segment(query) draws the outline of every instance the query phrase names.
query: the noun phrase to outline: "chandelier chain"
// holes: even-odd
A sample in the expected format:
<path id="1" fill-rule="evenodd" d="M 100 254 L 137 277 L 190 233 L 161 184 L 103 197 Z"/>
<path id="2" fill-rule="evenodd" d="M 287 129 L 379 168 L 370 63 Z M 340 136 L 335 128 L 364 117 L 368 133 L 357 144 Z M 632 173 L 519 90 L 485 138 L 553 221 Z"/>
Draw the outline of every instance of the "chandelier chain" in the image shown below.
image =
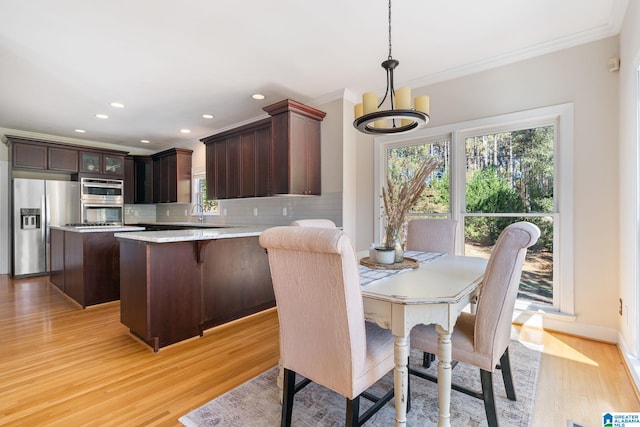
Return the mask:
<path id="1" fill-rule="evenodd" d="M 391 27 L 391 0 L 389 0 L 388 7 L 388 35 L 388 42 L 389 48 L 388 59 L 392 59 L 392 52 Z"/>

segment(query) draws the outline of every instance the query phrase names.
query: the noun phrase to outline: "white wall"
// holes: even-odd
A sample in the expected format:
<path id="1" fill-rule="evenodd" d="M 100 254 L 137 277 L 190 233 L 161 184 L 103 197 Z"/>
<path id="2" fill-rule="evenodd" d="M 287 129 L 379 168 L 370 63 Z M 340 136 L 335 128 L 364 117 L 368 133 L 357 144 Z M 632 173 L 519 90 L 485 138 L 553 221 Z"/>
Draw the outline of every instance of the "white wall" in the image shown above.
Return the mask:
<path id="1" fill-rule="evenodd" d="M 620 35 L 620 54 L 621 62 L 619 94 L 620 115 L 619 198 L 619 226 L 620 244 L 619 248 L 620 260 L 619 269 L 620 273 L 619 294 L 623 301 L 623 315 L 618 317 L 619 323 L 621 347 L 636 358 L 640 357 L 639 276 L 638 267 L 639 257 L 638 220 L 639 216 L 638 205 L 638 191 L 639 161 L 637 120 L 638 122 L 637 89 L 637 71 L 640 66 L 640 2 L 630 1 Z M 640 385 L 640 365 L 636 359 L 636 383 Z"/>
<path id="2" fill-rule="evenodd" d="M 570 102 L 574 103 L 574 135 L 575 141 L 574 176 L 574 210 L 576 214 L 573 220 L 575 256 L 574 268 L 576 322 L 572 323 L 560 321 L 546 324 L 569 332 L 617 341 L 618 317 L 617 319 L 619 240 L 618 149 L 618 73 L 608 73 L 608 60 L 619 53 L 618 37 L 603 40 L 422 88 L 414 89 L 415 96 L 428 94 L 431 98 L 431 127 Z M 373 155 L 366 143 L 367 136 L 359 136 L 362 157 L 357 160 L 359 204 L 357 218 L 365 223 L 358 230 L 358 241 L 358 246 L 373 241 L 373 229 L 370 225 L 378 214 L 373 211 Z"/>

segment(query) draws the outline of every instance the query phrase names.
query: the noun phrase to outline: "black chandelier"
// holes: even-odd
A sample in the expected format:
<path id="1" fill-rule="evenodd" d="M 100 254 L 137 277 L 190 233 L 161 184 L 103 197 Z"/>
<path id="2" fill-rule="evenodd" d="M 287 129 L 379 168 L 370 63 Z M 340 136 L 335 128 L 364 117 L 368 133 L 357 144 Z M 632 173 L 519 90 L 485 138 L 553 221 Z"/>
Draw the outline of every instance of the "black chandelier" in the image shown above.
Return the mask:
<path id="1" fill-rule="evenodd" d="M 411 89 L 406 87 L 395 89 L 394 82 L 394 70 L 400 62 L 392 58 L 391 27 L 391 0 L 389 0 L 388 13 L 388 29 L 389 33 L 388 58 L 381 65 L 386 71 L 386 89 L 383 99 L 378 103 L 377 93 L 369 92 L 362 94 L 363 102 L 354 106 L 354 127 L 361 132 L 369 134 L 395 134 L 412 131 L 425 126 L 429 120 L 429 96 L 415 97 L 414 106 L 411 106 Z M 390 109 L 379 109 L 389 97 Z"/>

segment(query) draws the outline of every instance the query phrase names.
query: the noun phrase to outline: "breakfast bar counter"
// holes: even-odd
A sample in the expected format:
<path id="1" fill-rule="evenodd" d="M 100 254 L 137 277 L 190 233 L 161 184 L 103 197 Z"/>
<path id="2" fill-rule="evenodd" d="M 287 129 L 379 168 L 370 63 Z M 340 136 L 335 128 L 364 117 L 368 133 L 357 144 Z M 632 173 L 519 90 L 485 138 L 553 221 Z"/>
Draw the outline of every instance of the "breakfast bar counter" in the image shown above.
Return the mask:
<path id="1" fill-rule="evenodd" d="M 259 245 L 258 236 L 267 227 L 225 227 L 216 228 L 116 233 L 120 246 L 120 283 L 121 321 L 133 334 L 152 347 L 154 351 L 171 344 L 203 334 L 204 330 L 276 306 L 266 251 Z"/>

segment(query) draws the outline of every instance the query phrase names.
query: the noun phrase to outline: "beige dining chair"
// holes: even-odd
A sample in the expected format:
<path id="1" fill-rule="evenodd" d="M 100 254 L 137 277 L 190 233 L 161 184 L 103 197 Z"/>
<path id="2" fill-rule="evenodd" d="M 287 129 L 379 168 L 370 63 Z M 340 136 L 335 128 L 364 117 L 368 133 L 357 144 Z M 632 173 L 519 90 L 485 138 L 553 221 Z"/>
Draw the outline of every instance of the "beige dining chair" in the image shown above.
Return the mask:
<path id="1" fill-rule="evenodd" d="M 540 230 L 536 225 L 526 222 L 517 222 L 506 227 L 500 235 L 491 253 L 486 269 L 475 314 L 462 312 L 451 335 L 452 353 L 452 360 L 472 365 L 480 369 L 482 393 L 452 384 L 452 389 L 483 399 L 489 427 L 498 427 L 493 387 L 492 374 L 499 361 L 508 400 L 517 400 L 511 372 L 508 348 L 510 340 L 512 317 L 527 249 L 536 243 L 540 235 Z M 436 355 L 438 347 L 438 335 L 434 326 L 418 325 L 411 330 L 410 341 L 411 347 Z M 410 373 L 429 380 L 436 380 L 422 371 L 411 368 Z"/>
<path id="2" fill-rule="evenodd" d="M 291 226 L 310 227 L 318 227 L 333 228 L 337 228 L 334 222 L 330 220 L 326 219 L 304 219 L 302 220 L 296 220 L 290 223 Z"/>
<path id="3" fill-rule="evenodd" d="M 394 338 L 391 332 L 365 320 L 357 261 L 351 241 L 346 233 L 336 228 L 285 226 L 266 229 L 259 238 L 260 244 L 267 250 L 276 300 L 280 329 L 280 360 L 284 370 L 284 381 L 281 426 L 290 426 L 295 393 L 312 381 L 338 393 L 346 398 L 346 426 L 360 426 L 393 397 L 393 389 L 378 399 L 365 391 L 394 368 Z M 360 396 L 376 402 L 360 416 Z M 296 373 L 305 378 L 296 384 Z"/>
<path id="4" fill-rule="evenodd" d="M 443 253 L 453 255 L 455 254 L 455 244 L 457 221 L 448 219 L 424 218 L 426 219 L 413 219 L 408 221 L 406 243 L 406 250 L 437 253 Z"/>
<path id="5" fill-rule="evenodd" d="M 406 246 L 406 250 L 411 251 L 415 251 L 437 253 L 442 253 L 450 255 L 455 255 L 455 244 L 457 225 L 458 221 L 449 219 L 423 218 L 409 220 L 407 225 Z M 423 352 L 423 366 L 428 369 L 435 358 L 435 353 Z"/>

